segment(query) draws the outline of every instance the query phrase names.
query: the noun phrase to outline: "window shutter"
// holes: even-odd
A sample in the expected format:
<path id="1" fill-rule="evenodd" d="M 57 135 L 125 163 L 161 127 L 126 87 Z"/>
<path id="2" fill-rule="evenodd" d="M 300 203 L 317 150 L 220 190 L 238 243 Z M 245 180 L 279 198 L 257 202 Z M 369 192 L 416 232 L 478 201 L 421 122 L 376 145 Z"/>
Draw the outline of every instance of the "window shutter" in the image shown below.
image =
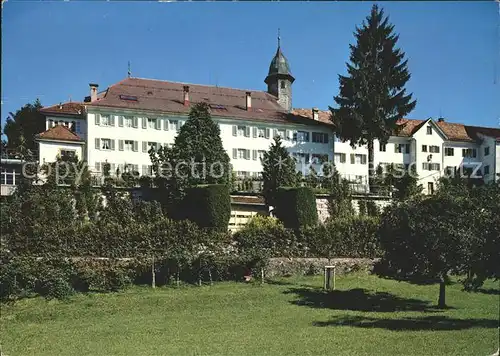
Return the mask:
<path id="1" fill-rule="evenodd" d="M 110 175 L 115 175 L 115 165 L 114 163 L 110 163 Z"/>
<path id="2" fill-rule="evenodd" d="M 237 159 L 237 149 L 234 148 L 233 151 L 233 159 Z"/>
<path id="3" fill-rule="evenodd" d="M 285 130 L 285 139 L 288 140 L 290 139 L 291 132 L 289 130 Z"/>
<path id="4" fill-rule="evenodd" d="M 245 137 L 250 137 L 250 129 L 252 129 L 248 126 L 246 126 L 245 129 Z"/>
<path id="5" fill-rule="evenodd" d="M 257 150 L 253 150 L 253 160 L 257 160 Z"/>
<path id="6" fill-rule="evenodd" d="M 142 165 L 142 175 L 144 176 L 148 175 L 148 166 L 146 165 Z"/>
<path id="7" fill-rule="evenodd" d="M 270 137 L 270 131 L 272 131 L 268 128 L 266 128 L 265 131 L 265 138 L 269 139 Z"/>
<path id="8" fill-rule="evenodd" d="M 95 125 L 100 125 L 100 115 L 101 114 L 97 113 L 95 115 Z"/>
<path id="9" fill-rule="evenodd" d="M 355 162 L 355 155 L 354 154 L 350 154 L 350 158 L 351 164 L 354 164 Z"/>
<path id="10" fill-rule="evenodd" d="M 133 166 L 133 170 L 136 172 L 139 172 L 139 169 L 138 166 L 139 168 L 138 164 L 134 164 Z"/>
<path id="11" fill-rule="evenodd" d="M 133 141 L 133 151 L 136 152 L 138 151 L 138 141 Z"/>
<path id="12" fill-rule="evenodd" d="M 273 138 L 277 136 L 278 136 L 278 131 L 279 130 L 275 129 L 273 131 Z"/>
<path id="13" fill-rule="evenodd" d="M 99 138 L 95 138 L 95 149 L 100 149 L 100 140 Z"/>
<path id="14" fill-rule="evenodd" d="M 147 147 L 148 145 L 146 141 L 143 141 L 142 144 L 142 151 L 145 153 L 149 152 L 148 151 Z"/>
<path id="15" fill-rule="evenodd" d="M 118 140 L 118 145 L 119 143 L 118 147 L 119 145 L 119 150 L 122 151 L 124 150 L 124 141 L 122 140 Z"/>
<path id="16" fill-rule="evenodd" d="M 155 123 L 156 127 L 154 127 L 158 130 L 161 130 L 161 120 L 158 118 L 154 119 L 157 121 Z"/>
<path id="17" fill-rule="evenodd" d="M 248 161 L 251 157 L 250 156 L 250 151 L 248 148 L 246 151 L 245 157 Z"/>
<path id="18" fill-rule="evenodd" d="M 138 128 L 138 119 L 137 117 L 133 117 L 132 119 L 133 123 L 132 124 L 133 128 Z"/>
<path id="19" fill-rule="evenodd" d="M 145 129 L 147 128 L 147 118 L 143 117 L 142 120 L 142 128 Z"/>
<path id="20" fill-rule="evenodd" d="M 110 141 L 110 148 L 111 150 L 115 150 L 115 141 L 116 140 L 112 139 Z"/>
<path id="21" fill-rule="evenodd" d="M 233 132 L 233 136 L 237 136 L 237 126 L 235 125 L 233 125 L 232 132 L 233 130 L 232 134 Z"/>
<path id="22" fill-rule="evenodd" d="M 362 155 L 362 161 L 361 159 L 362 162 L 360 163 L 365 164 L 367 163 L 367 159 L 366 155 Z"/>
<path id="23" fill-rule="evenodd" d="M 95 170 L 98 172 L 100 172 L 101 168 L 101 166 L 100 162 L 96 162 L 95 165 Z"/>
<path id="24" fill-rule="evenodd" d="M 169 129 L 169 121 L 168 119 L 164 119 L 164 121 L 163 125 L 164 125 L 163 129 L 166 131 L 170 130 Z"/>
<path id="25" fill-rule="evenodd" d="M 328 134 L 324 134 L 324 139 L 325 139 L 324 143 L 328 144 L 329 142 L 329 135 Z M 309 137 L 309 134 L 308 135 Z"/>
<path id="26" fill-rule="evenodd" d="M 406 153 L 409 154 L 410 152 L 410 144 L 406 144 Z"/>
<path id="27" fill-rule="evenodd" d="M 123 116 L 119 116 L 118 119 L 118 125 L 119 127 L 123 127 L 123 120 L 124 120 Z"/>
<path id="28" fill-rule="evenodd" d="M 156 145 L 156 150 L 158 151 L 161 147 L 161 143 L 157 142 Z"/>
<path id="29" fill-rule="evenodd" d="M 477 151 L 478 150 L 474 149 L 472 151 L 472 155 L 475 159 L 477 156 Z"/>
<path id="30" fill-rule="evenodd" d="M 179 131 L 182 126 L 181 120 L 178 120 L 176 123 L 177 130 Z"/>
<path id="31" fill-rule="evenodd" d="M 110 126 L 115 126 L 115 116 L 110 114 L 109 116 L 110 118 Z"/>
<path id="32" fill-rule="evenodd" d="M 253 127 L 253 137 L 256 138 L 257 136 L 258 131 L 257 127 Z"/>

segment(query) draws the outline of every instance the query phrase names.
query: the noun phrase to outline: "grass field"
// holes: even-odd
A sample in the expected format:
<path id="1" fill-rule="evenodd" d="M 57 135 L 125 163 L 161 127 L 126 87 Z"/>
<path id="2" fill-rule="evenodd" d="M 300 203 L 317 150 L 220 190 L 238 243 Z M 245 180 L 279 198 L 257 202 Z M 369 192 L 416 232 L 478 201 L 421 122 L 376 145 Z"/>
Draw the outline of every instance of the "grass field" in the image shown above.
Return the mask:
<path id="1" fill-rule="evenodd" d="M 499 288 L 496 282 L 488 282 L 481 293 L 464 293 L 458 283 L 447 287 L 447 303 L 451 308 L 444 310 L 435 309 L 438 289 L 437 285 L 421 286 L 381 279 L 363 273 L 337 278 L 337 291 L 327 294 L 318 289 L 322 282 L 320 277 L 307 277 L 283 279 L 263 286 L 239 283 L 220 283 L 213 286 L 150 289 L 145 287 L 135 287 L 119 293 L 76 295 L 66 302 L 51 301 L 35 298 L 2 307 L 2 351 L 9 356 L 36 355 L 298 355 L 492 355 L 498 348 Z"/>

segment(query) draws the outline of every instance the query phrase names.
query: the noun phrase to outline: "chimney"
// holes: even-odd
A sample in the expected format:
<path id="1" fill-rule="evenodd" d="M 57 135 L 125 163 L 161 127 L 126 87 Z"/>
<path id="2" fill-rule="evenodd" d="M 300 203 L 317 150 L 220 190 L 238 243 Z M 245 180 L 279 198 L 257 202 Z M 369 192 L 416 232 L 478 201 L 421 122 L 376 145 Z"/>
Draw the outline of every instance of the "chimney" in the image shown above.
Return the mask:
<path id="1" fill-rule="evenodd" d="M 189 86 L 185 85 L 183 87 L 183 100 L 184 106 L 189 106 Z"/>
<path id="2" fill-rule="evenodd" d="M 90 101 L 92 102 L 97 100 L 97 96 L 98 84 L 91 83 L 89 84 L 90 90 Z"/>
<path id="3" fill-rule="evenodd" d="M 443 122 L 446 120 L 444 118 L 440 117 L 439 119 L 438 117 L 438 122 Z"/>
<path id="4" fill-rule="evenodd" d="M 251 102 L 252 102 L 251 93 L 252 92 L 248 91 L 246 93 L 246 110 L 249 111 L 251 110 L 251 105 L 252 107 Z"/>
<path id="5" fill-rule="evenodd" d="M 317 121 L 319 120 L 319 109 L 317 108 L 312 108 L 312 115 L 314 120 Z"/>

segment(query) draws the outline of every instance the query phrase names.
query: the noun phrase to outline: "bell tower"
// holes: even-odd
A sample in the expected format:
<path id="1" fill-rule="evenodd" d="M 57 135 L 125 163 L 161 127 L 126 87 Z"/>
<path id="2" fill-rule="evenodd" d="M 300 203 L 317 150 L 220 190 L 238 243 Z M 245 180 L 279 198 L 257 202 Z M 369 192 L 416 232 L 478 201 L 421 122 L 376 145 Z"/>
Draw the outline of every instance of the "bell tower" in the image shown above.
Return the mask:
<path id="1" fill-rule="evenodd" d="M 278 45 L 276 53 L 271 62 L 268 74 L 264 81 L 267 85 L 267 91 L 278 98 L 278 102 L 282 107 L 288 111 L 292 111 L 292 85 L 295 79 L 291 73 L 289 64 L 286 58 L 282 53 L 280 45 L 281 38 L 278 29 Z"/>

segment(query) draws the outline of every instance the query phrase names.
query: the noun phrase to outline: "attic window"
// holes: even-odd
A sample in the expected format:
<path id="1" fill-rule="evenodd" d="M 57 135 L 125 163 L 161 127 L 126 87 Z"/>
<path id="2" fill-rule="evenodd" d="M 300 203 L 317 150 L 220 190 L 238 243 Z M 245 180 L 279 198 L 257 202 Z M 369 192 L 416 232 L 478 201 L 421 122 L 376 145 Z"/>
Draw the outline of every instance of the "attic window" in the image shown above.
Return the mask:
<path id="1" fill-rule="evenodd" d="M 210 108 L 212 109 L 221 110 L 226 110 L 227 112 L 227 108 L 224 105 L 214 104 L 210 104 Z"/>
<path id="2" fill-rule="evenodd" d="M 121 100 L 130 101 L 138 101 L 138 100 L 137 96 L 127 95 L 119 95 L 119 97 Z"/>
<path id="3" fill-rule="evenodd" d="M 147 94 L 149 95 L 153 95 L 153 92 L 152 91 L 148 91 Z"/>

